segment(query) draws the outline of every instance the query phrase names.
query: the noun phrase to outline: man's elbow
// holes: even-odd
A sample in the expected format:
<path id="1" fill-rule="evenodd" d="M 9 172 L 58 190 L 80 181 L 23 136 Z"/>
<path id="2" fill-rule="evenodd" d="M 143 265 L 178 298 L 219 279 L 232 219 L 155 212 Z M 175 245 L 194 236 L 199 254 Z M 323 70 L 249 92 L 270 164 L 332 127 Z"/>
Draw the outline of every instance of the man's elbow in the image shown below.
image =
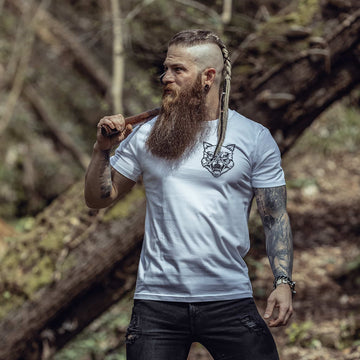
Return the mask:
<path id="1" fill-rule="evenodd" d="M 86 206 L 92 209 L 96 209 L 97 210 L 101 209 L 106 208 L 111 205 L 113 201 L 110 197 L 102 199 L 99 199 L 89 196 L 85 193 L 85 195 L 84 197 Z"/>
<path id="2" fill-rule="evenodd" d="M 108 207 L 103 205 L 104 204 L 100 204 L 92 201 L 85 200 L 85 203 L 88 208 L 92 209 L 99 210 L 103 208 L 104 208 Z"/>

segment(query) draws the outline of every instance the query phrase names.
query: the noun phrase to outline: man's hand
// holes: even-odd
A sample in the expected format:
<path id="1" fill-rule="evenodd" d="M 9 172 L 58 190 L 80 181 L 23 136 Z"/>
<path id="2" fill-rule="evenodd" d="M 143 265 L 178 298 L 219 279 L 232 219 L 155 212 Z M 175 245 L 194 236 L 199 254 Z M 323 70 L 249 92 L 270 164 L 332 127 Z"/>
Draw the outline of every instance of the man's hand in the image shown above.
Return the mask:
<path id="1" fill-rule="evenodd" d="M 125 120 L 123 116 L 119 114 L 119 115 L 106 116 L 100 120 L 97 126 L 97 139 L 96 146 L 98 150 L 106 151 L 111 149 L 118 144 L 123 140 L 130 134 L 132 130 L 132 126 L 130 125 L 125 126 Z M 110 136 L 104 136 L 101 131 L 102 125 L 106 125 L 111 129 L 115 129 L 120 132 L 114 135 Z"/>
<path id="2" fill-rule="evenodd" d="M 288 321 L 293 314 L 292 297 L 292 293 L 290 287 L 286 284 L 282 284 L 277 286 L 277 288 L 273 290 L 268 299 L 264 317 L 265 320 L 268 320 L 269 327 L 275 327 L 287 325 Z"/>

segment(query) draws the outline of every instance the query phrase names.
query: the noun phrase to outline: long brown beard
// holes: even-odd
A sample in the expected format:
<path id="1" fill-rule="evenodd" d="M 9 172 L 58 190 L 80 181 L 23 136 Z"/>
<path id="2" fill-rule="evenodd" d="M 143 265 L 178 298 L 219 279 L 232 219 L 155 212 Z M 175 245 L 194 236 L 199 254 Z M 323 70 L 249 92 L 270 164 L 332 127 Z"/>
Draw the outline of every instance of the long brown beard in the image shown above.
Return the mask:
<path id="1" fill-rule="evenodd" d="M 204 135 L 207 129 L 206 122 L 206 113 L 205 100 L 206 94 L 201 83 L 201 76 L 199 75 L 192 86 L 179 92 L 166 93 L 167 87 L 164 88 L 163 100 L 159 116 L 151 131 L 146 143 L 147 147 L 153 155 L 169 160 L 177 160 L 189 154 L 194 147 Z"/>

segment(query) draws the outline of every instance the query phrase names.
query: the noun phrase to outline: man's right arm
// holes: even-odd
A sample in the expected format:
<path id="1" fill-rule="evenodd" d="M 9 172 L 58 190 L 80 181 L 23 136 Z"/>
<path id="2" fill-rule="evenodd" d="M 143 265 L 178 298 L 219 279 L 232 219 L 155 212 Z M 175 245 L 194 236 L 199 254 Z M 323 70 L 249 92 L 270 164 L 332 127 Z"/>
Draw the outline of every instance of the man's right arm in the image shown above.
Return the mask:
<path id="1" fill-rule="evenodd" d="M 97 140 L 94 146 L 92 157 L 85 176 L 85 189 L 84 193 L 87 206 L 98 209 L 107 207 L 120 197 L 129 191 L 136 183 L 122 175 L 112 168 L 110 164 L 110 152 L 113 147 L 118 144 L 130 134 L 132 130 L 131 125 L 125 127 L 124 118 L 120 115 L 116 115 L 101 119 L 98 125 Z M 115 128 L 120 131 L 118 135 L 114 135 L 110 137 L 103 136 L 101 132 L 101 127 L 104 123 L 113 129 Z"/>

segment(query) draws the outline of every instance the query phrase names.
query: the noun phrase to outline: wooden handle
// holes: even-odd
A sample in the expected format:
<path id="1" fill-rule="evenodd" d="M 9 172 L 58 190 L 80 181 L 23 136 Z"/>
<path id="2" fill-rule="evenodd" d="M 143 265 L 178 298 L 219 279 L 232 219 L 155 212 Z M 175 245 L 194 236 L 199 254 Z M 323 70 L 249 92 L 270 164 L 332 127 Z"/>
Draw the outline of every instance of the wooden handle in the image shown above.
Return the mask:
<path id="1" fill-rule="evenodd" d="M 135 125 L 149 120 L 158 115 L 160 111 L 160 108 L 154 108 L 156 109 L 149 110 L 142 113 L 125 118 L 125 125 L 132 124 L 130 125 Z M 109 137 L 117 134 L 120 132 L 116 129 L 112 129 L 107 125 L 103 124 L 101 127 L 101 132 L 103 136 Z"/>

